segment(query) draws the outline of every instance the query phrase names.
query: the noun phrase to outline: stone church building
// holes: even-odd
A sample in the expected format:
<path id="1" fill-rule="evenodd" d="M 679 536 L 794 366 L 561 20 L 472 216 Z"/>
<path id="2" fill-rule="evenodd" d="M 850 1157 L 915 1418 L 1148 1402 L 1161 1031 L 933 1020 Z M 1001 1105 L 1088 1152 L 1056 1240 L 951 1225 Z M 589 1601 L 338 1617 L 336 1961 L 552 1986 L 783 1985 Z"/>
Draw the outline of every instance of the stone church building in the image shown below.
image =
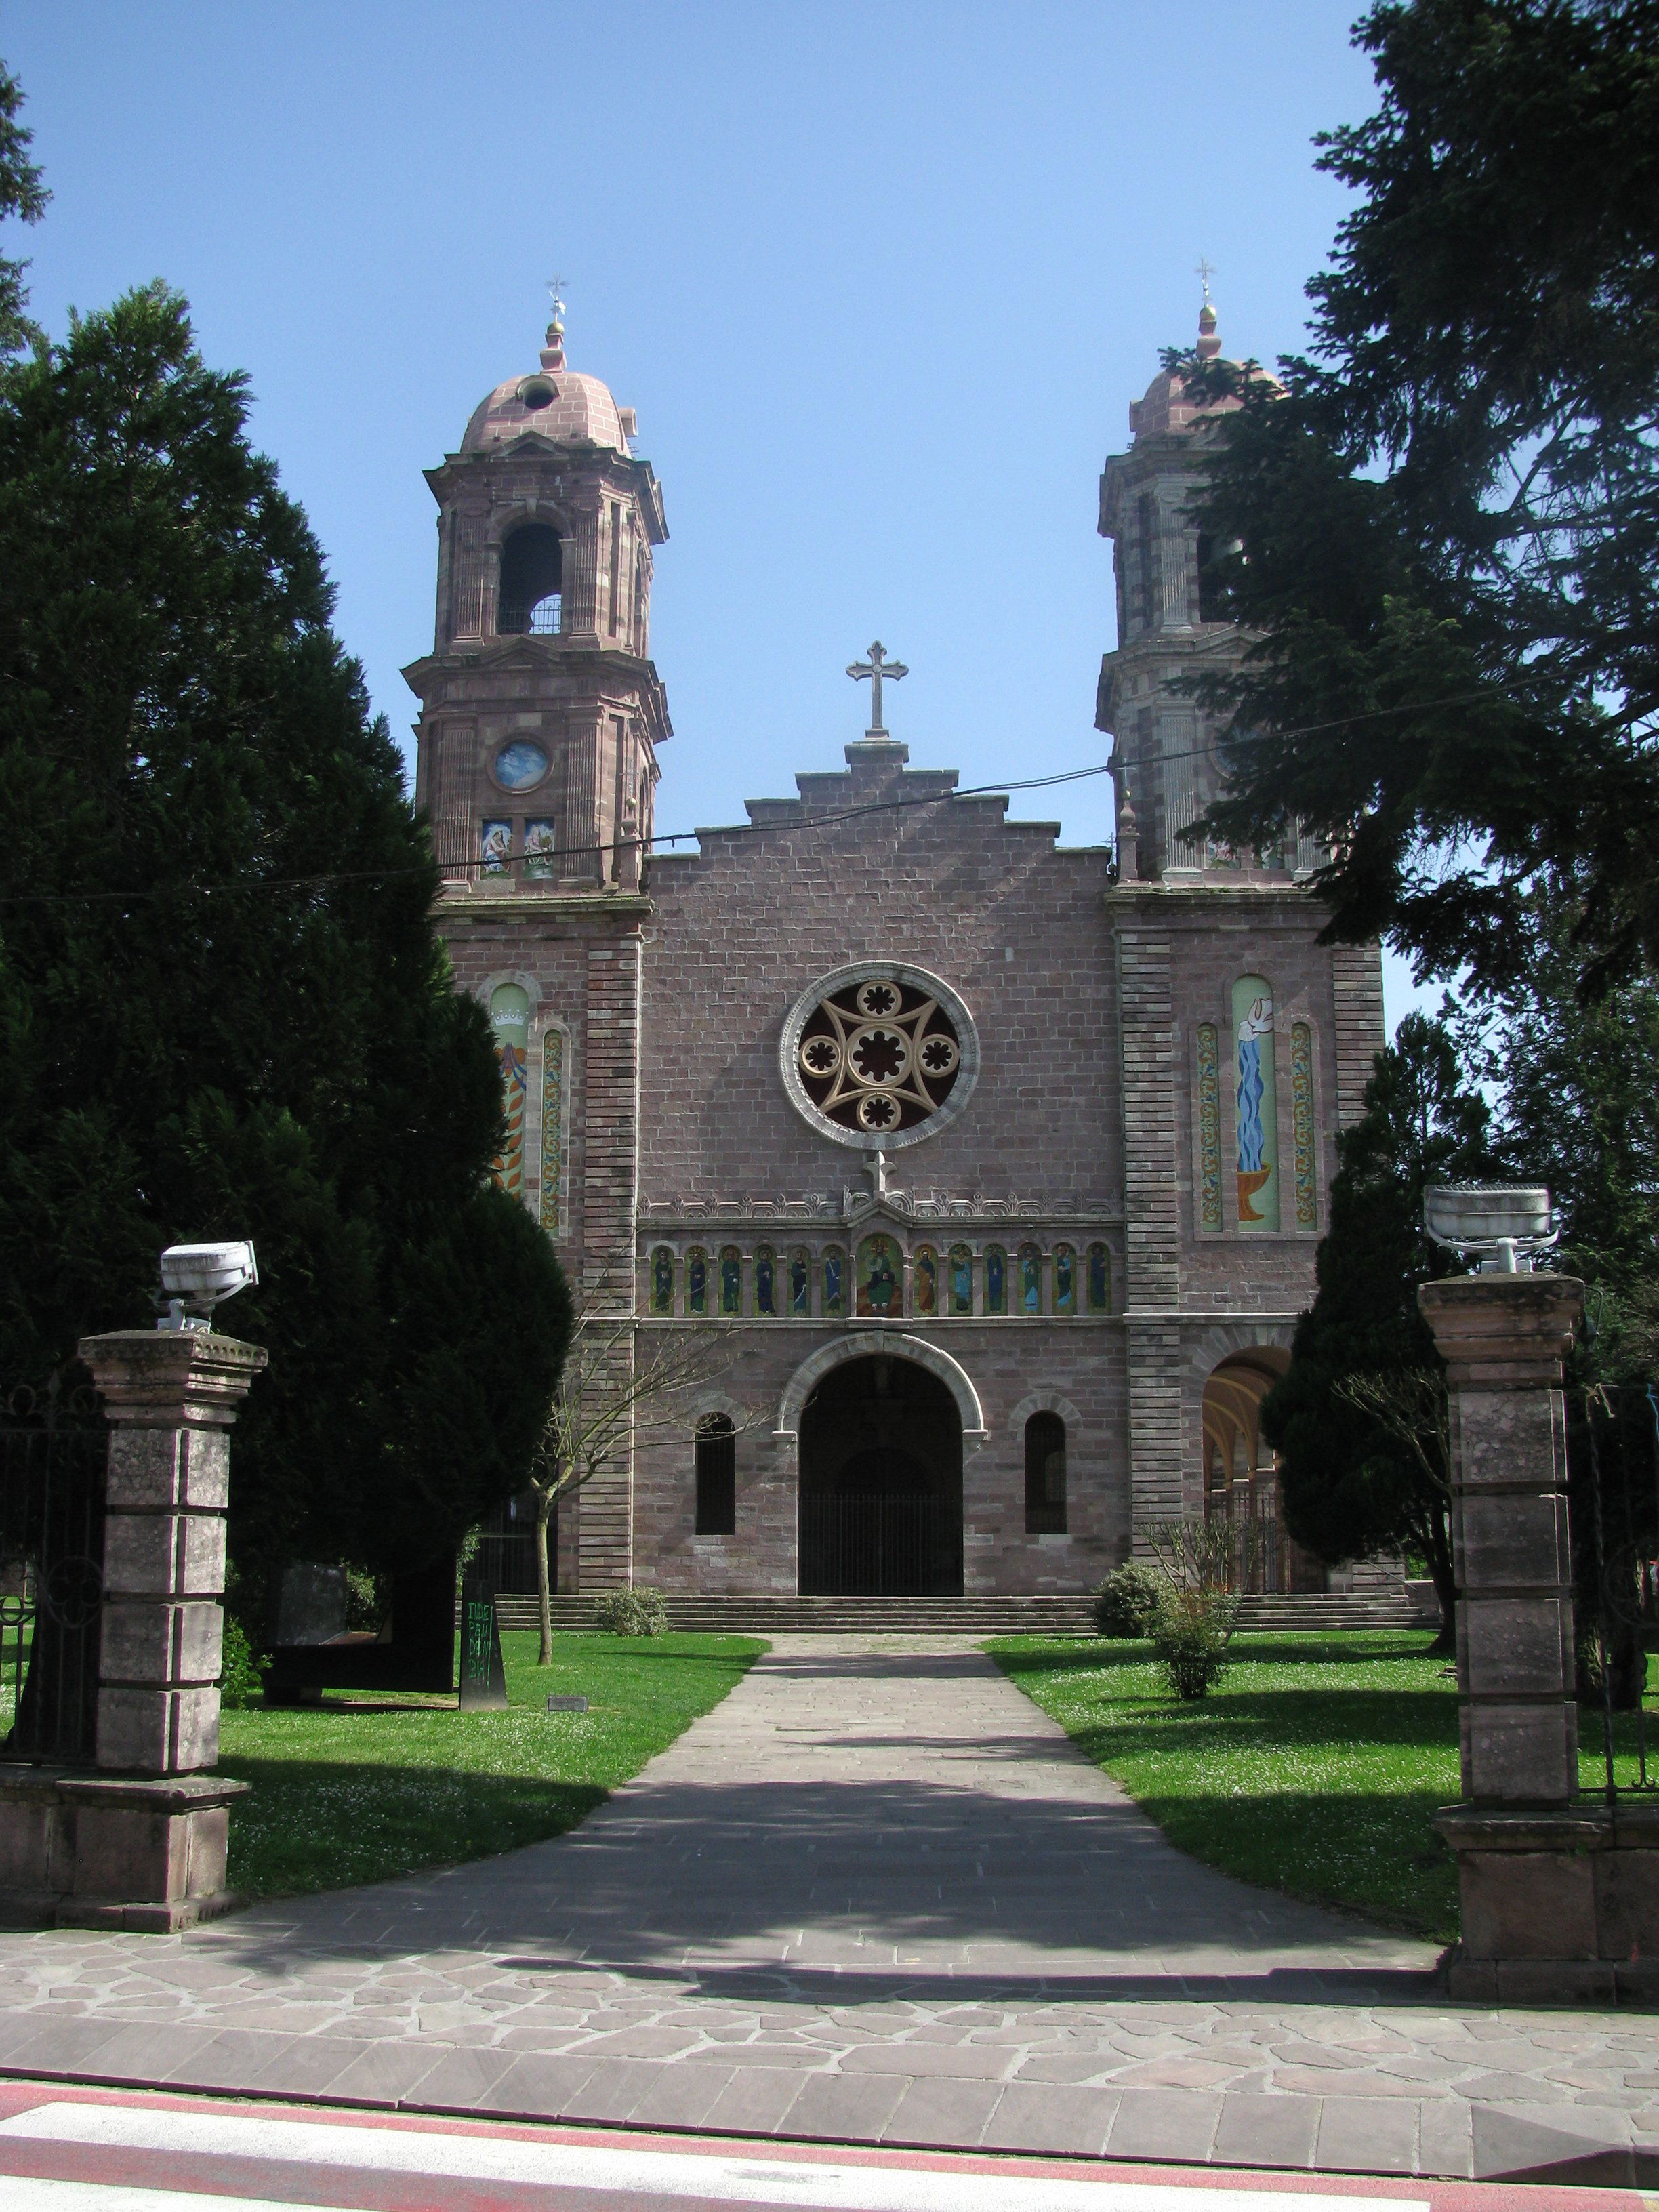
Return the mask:
<path id="1" fill-rule="evenodd" d="M 1099 531 L 1113 545 L 1117 643 L 1101 669 L 1097 723 L 1115 738 L 1118 849 L 1060 846 L 1055 824 L 1010 819 L 1006 797 L 956 796 L 953 771 L 916 766 L 885 727 L 896 665 L 868 650 L 866 735 L 689 853 L 653 853 L 651 825 L 672 723 L 649 643 L 650 593 L 666 511 L 630 409 L 567 362 L 556 319 L 538 367 L 496 386 L 429 481 L 440 513 L 435 645 L 405 672 L 419 698 L 418 785 L 444 869 L 440 916 L 459 981 L 489 1009 L 506 1079 L 509 1134 L 498 1173 L 543 1224 L 589 1306 L 624 1317 L 617 1357 L 645 1364 L 687 1331 L 724 1346 L 718 1373 L 643 1418 L 632 1449 L 564 1507 L 558 1540 L 560 1588 L 588 1591 L 635 1581 L 708 1595 L 1062 1594 L 1091 1589 L 1160 1520 L 1227 1510 L 1260 1522 L 1265 1587 L 1322 1589 L 1322 1573 L 1279 1534 L 1274 1478 L 1256 1415 L 1310 1293 L 1338 1130 L 1356 1116 L 1383 1027 L 1377 950 L 1319 946 L 1321 915 L 1297 886 L 1315 849 L 1245 855 L 1184 838 L 1215 786 L 1208 726 L 1177 682 L 1237 648 L 1206 605 L 1202 544 L 1186 518 L 1204 426 L 1176 377 L 1156 377 L 1102 476 Z M 1200 347 L 1219 348 L 1207 305 Z"/>

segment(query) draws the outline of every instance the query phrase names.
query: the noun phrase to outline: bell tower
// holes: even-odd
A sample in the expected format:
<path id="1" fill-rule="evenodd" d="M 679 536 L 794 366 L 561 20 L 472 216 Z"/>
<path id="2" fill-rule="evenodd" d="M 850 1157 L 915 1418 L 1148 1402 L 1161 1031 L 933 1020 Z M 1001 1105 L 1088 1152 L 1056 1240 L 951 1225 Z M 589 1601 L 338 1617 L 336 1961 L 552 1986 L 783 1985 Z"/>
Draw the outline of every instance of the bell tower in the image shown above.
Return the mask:
<path id="1" fill-rule="evenodd" d="M 671 733 L 665 691 L 649 657 L 649 605 L 653 551 L 667 537 L 661 490 L 649 463 L 631 452 L 636 418 L 599 380 L 567 367 L 562 304 L 556 297 L 538 368 L 502 382 L 476 409 L 457 451 L 426 475 L 441 511 L 434 650 L 403 672 L 420 701 L 416 798 L 429 813 L 447 897 L 636 890 L 650 836 L 660 744 Z"/>

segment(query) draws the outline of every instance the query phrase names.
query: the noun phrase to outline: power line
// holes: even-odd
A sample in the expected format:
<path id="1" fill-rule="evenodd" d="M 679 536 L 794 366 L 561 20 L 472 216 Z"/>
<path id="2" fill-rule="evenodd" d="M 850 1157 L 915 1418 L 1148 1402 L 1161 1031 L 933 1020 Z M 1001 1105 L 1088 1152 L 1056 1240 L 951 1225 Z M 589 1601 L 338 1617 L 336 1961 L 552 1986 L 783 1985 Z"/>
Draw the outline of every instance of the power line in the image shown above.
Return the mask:
<path id="1" fill-rule="evenodd" d="M 1194 747 L 1121 759 L 1045 776 L 882 800 L 829 814 L 805 815 L 799 820 L 750 823 L 544 848 L 538 860 L 586 858 L 695 842 L 712 835 L 758 836 L 770 830 L 816 830 L 874 814 L 951 803 L 956 800 L 1051 787 L 1111 774 L 1116 765 L 1141 770 L 1166 762 L 1212 756 L 1223 749 L 1214 741 Z M 106 902 L 315 890 L 356 883 L 394 881 L 426 873 L 435 865 L 442 874 L 481 871 L 486 863 L 479 859 L 459 861 L 429 861 L 406 867 L 338 872 L 293 878 L 254 878 L 210 884 L 189 881 L 136 889 L 50 893 L 0 893 L 0 905 L 18 906 Z M 1430 713 L 1485 701 L 1493 691 L 1521 689 L 1537 679 L 1523 678 L 1437 701 L 1409 702 L 1271 733 L 1283 742 L 1402 714 Z"/>

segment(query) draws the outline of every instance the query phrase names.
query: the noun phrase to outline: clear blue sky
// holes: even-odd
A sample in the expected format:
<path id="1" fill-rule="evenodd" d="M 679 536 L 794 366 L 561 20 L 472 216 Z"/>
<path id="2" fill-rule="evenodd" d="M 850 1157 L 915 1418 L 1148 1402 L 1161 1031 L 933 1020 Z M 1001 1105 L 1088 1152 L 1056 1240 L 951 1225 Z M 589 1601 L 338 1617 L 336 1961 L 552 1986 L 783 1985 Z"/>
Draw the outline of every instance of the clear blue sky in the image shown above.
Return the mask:
<path id="1" fill-rule="evenodd" d="M 534 366 L 551 271 L 566 278 L 569 357 L 639 410 L 640 445 L 665 483 L 671 539 L 659 555 L 652 641 L 674 721 L 658 817 L 665 830 L 740 818 L 744 798 L 791 793 L 796 769 L 831 767 L 866 717 L 843 668 L 878 635 L 913 672 L 889 696 L 888 722 L 918 765 L 955 765 L 968 785 L 1085 766 L 1107 757 L 1091 720 L 1098 659 L 1111 641 L 1109 551 L 1095 532 L 1097 476 L 1164 345 L 1193 332 L 1200 254 L 1211 259 L 1226 350 L 1270 358 L 1301 343 L 1306 279 L 1326 254 L 1343 197 L 1312 168 L 1311 135 L 1370 109 L 1370 73 L 1347 39 L 1358 0 L 836 4 L 432 4 L 430 0 L 14 0 L 0 8 L 0 51 L 21 76 L 54 204 L 29 234 L 34 313 L 49 326 L 156 276 L 188 295 L 208 359 L 251 375 L 254 434 L 312 517 L 338 587 L 337 623 L 394 729 L 406 741 L 414 703 L 398 672 L 430 644 L 436 512 L 419 472 L 456 446 L 471 407 L 497 380 Z M 1079 842 L 1109 835 L 1105 779 L 1018 802 Z"/>

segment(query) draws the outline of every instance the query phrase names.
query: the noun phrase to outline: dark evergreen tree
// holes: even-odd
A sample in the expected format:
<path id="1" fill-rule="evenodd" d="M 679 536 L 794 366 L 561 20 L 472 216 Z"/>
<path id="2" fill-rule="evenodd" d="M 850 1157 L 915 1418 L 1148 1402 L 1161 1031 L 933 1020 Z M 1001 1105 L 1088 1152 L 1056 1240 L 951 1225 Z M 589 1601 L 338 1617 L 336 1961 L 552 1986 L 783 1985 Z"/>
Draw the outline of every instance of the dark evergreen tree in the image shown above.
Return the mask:
<path id="1" fill-rule="evenodd" d="M 23 97 L 17 81 L 0 61 L 0 219 L 15 218 L 31 224 L 41 219 L 49 197 L 44 190 L 40 168 L 27 158 L 33 135 L 18 120 Z M 0 358 L 15 352 L 36 335 L 25 313 L 24 263 L 0 255 Z"/>
<path id="2" fill-rule="evenodd" d="M 1213 473 L 1200 524 L 1223 554 L 1210 580 L 1258 640 L 1240 677 L 1206 688 L 1230 718 L 1230 793 L 1207 826 L 1243 844 L 1268 842 L 1292 815 L 1326 835 L 1339 854 L 1320 886 L 1343 938 L 1391 933 L 1429 969 L 1472 968 L 1500 988 L 1517 979 L 1525 901 L 1540 880 L 1571 890 L 1579 905 L 1582 981 L 1590 989 L 1659 959 L 1659 756 L 1652 744 L 1659 665 L 1659 4 L 1645 0 L 1383 0 L 1357 27 L 1382 95 L 1375 116 L 1322 138 L 1319 163 L 1358 195 L 1328 270 L 1313 282 L 1312 356 L 1281 363 L 1284 391 L 1217 364 L 1182 363 L 1208 392 L 1243 391 L 1243 410 L 1217 420 Z"/>
<path id="3" fill-rule="evenodd" d="M 501 1079 L 482 1009 L 456 992 L 430 916 L 437 878 L 385 725 L 370 719 L 361 674 L 330 630 L 331 589 L 306 520 L 246 439 L 244 382 L 203 364 L 180 301 L 152 287 L 0 369 L 0 1376 L 33 1380 L 69 1358 L 81 1334 L 150 1322 L 159 1249 L 174 1239 L 251 1235 L 263 1279 L 224 1319 L 272 1354 L 238 1429 L 231 1546 L 251 1583 L 287 1557 L 348 1559 L 383 1572 L 423 1565 L 524 1480 L 558 1373 L 568 1322 L 565 1287 L 545 1237 L 487 1173 L 501 1134 Z"/>
<path id="4" fill-rule="evenodd" d="M 1444 1025 L 1413 1013 L 1401 1021 L 1394 1044 L 1378 1054 L 1361 1119 L 1339 1138 L 1339 1170 L 1330 1188 L 1328 1228 L 1317 1252 L 1316 1301 L 1297 1327 L 1288 1371 L 1263 1402 L 1262 1430 L 1279 1451 L 1286 1526 L 1292 1537 L 1334 1565 L 1396 1542 L 1421 1553 L 1433 1577 L 1449 1644 L 1455 1596 L 1448 1514 L 1444 1370 L 1416 1301 L 1419 1285 L 1456 1271 L 1449 1255 L 1430 1242 L 1422 1227 L 1423 1193 L 1428 1184 L 1477 1179 L 1491 1170 L 1486 1101 L 1462 1086 L 1455 1042 Z"/>

